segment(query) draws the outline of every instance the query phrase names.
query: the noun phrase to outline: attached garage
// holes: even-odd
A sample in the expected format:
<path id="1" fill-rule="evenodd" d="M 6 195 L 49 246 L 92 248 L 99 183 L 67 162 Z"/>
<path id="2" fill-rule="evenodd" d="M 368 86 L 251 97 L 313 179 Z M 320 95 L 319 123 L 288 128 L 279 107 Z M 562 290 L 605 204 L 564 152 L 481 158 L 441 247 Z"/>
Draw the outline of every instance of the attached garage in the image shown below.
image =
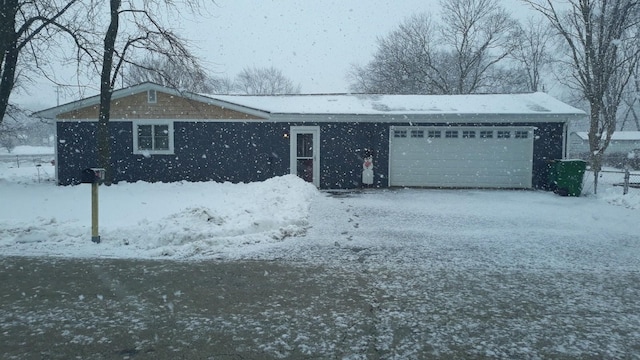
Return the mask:
<path id="1" fill-rule="evenodd" d="M 389 176 L 390 186 L 445 187 L 460 188 L 471 187 L 494 188 L 532 188 L 533 154 L 533 127 L 434 127 L 392 126 L 390 133 L 390 172 Z"/>

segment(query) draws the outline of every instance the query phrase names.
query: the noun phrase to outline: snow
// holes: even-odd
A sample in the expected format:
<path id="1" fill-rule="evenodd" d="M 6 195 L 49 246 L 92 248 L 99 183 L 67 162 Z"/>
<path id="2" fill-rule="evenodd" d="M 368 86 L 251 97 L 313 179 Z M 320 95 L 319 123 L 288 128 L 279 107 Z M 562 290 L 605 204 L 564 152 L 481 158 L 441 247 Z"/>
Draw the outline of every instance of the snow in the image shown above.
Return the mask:
<path id="1" fill-rule="evenodd" d="M 609 182 L 601 179 L 598 196 L 592 195 L 592 178 L 586 175 L 584 189 L 587 196 L 574 199 L 536 191 L 487 191 L 383 190 L 362 192 L 355 198 L 341 198 L 322 193 L 293 175 L 278 177 L 259 183 L 239 184 L 207 182 L 201 183 L 125 183 L 99 187 L 99 216 L 101 245 L 91 244 L 91 193 L 89 184 L 64 187 L 54 186 L 55 167 L 47 161 L 34 165 L 28 162 L 19 167 L 12 161 L 0 162 L 0 197 L 4 206 L 0 207 L 0 248 L 4 255 L 49 255 L 70 257 L 153 258 L 193 259 L 213 258 L 230 259 L 264 257 L 275 249 L 294 255 L 300 247 L 327 241 L 333 243 L 338 236 L 333 225 L 334 207 L 343 201 L 356 202 L 361 206 L 373 209 L 387 201 L 406 212 L 397 215 L 413 219 L 415 212 L 430 211 L 424 222 L 417 218 L 408 231 L 433 234 L 455 231 L 460 235 L 475 236 L 481 224 L 495 224 L 499 228 L 510 229 L 516 224 L 524 234 L 548 231 L 548 224 L 565 224 L 552 230 L 562 235 L 566 232 L 578 241 L 592 236 L 592 231 L 616 233 L 626 232 L 637 234 L 636 218 L 640 209 L 640 190 L 633 189 L 623 197 L 621 187 L 611 186 L 622 179 Z M 372 236 L 348 235 L 350 245 L 368 248 L 389 245 L 385 236 L 376 236 L 395 226 L 397 219 L 390 217 L 376 217 L 377 221 L 366 233 Z M 507 248 L 514 234 L 510 231 L 490 233 Z M 597 221 L 598 228 L 591 229 L 584 224 L 586 218 L 604 217 L 614 217 L 611 222 Z M 19 152 L 49 154 L 52 149 L 19 148 Z M 478 236 L 488 236 L 490 231 L 484 228 Z M 534 242 L 531 247 L 543 249 Z M 310 254 L 304 260 L 314 260 Z"/>
<path id="2" fill-rule="evenodd" d="M 271 113 L 290 114 L 440 114 L 496 114 L 509 115 L 518 114 L 525 115 L 542 114 L 555 115 L 559 114 L 585 116 L 584 112 L 568 105 L 544 93 L 539 92 L 530 94 L 435 95 L 291 95 L 269 96 L 217 95 L 202 95 L 215 99 Z"/>
<path id="3" fill-rule="evenodd" d="M 54 154 L 54 149 L 49 147 L 37 146 L 19 145 L 12 149 L 13 150 L 9 153 L 6 148 L 0 147 L 0 155 L 31 155 L 50 154 Z"/>
<path id="4" fill-rule="evenodd" d="M 612 140 L 621 141 L 640 141 L 640 131 L 615 131 L 612 136 Z M 575 132 L 576 135 L 580 137 L 580 139 L 584 140 L 588 140 L 588 132 Z"/>
<path id="5" fill-rule="evenodd" d="M 207 259 L 236 260 L 265 260 L 299 267 L 305 277 L 291 286 L 303 286 L 303 282 L 319 283 L 335 276 L 343 280 L 341 288 L 327 288 L 312 294 L 283 293 L 256 303 L 257 311 L 218 312 L 214 317 L 187 307 L 181 301 L 194 291 L 188 286 L 166 289 L 159 293 L 168 318 L 180 313 L 172 329 L 185 329 L 197 339 L 223 333 L 237 339 L 255 339 L 253 345 L 269 357 L 285 358 L 300 354 L 322 358 L 366 359 L 365 348 L 374 347 L 379 358 L 400 359 L 427 357 L 444 358 L 544 358 L 624 358 L 636 350 L 638 332 L 637 275 L 640 269 L 640 241 L 637 224 L 640 210 L 640 189 L 633 189 L 623 197 L 621 188 L 611 185 L 620 180 L 604 178 L 599 182 L 599 195 L 593 195 L 590 177 L 585 178 L 585 197 L 562 197 L 543 191 L 389 189 L 321 192 L 294 176 L 277 177 L 260 183 L 125 183 L 100 187 L 100 245 L 90 242 L 90 185 L 55 187 L 50 177 L 37 179 L 35 166 L 16 167 L 12 162 L 0 162 L 0 254 L 48 257 L 166 259 L 194 262 Z M 96 314 L 122 305 L 106 294 L 76 293 L 74 311 L 59 313 L 57 309 L 6 316 L 8 330 L 27 324 L 33 331 L 63 323 L 96 330 L 111 324 Z M 71 345 L 111 341 L 98 330 L 94 338 L 67 326 L 62 335 Z M 133 332 L 155 323 L 137 313 L 124 312 Z M 128 306 L 149 310 L 135 292 L 126 298 Z M 275 283 L 282 279 L 264 270 L 265 282 Z M 40 168 L 48 174 L 55 173 L 52 164 L 42 163 Z M 92 306 L 93 298 L 111 305 Z M 227 300 L 211 298 L 212 305 Z"/>
<path id="6" fill-rule="evenodd" d="M 246 244 L 250 249 L 256 245 L 281 241 L 288 237 L 304 234 L 308 226 L 307 214 L 311 199 L 319 194 L 314 187 L 290 175 L 255 184 L 207 183 L 127 183 L 99 187 L 100 231 L 102 243 L 98 247 L 90 242 L 91 216 L 91 186 L 87 184 L 69 187 L 54 186 L 52 181 L 37 182 L 34 167 L 4 168 L 0 175 L 0 197 L 6 205 L 0 211 L 0 247 L 4 254 L 26 255 L 30 254 L 59 256 L 144 258 L 165 257 L 175 258 L 196 257 L 216 257 L 220 253 L 233 257 L 240 256 Z M 49 175 L 54 173 L 53 165 L 40 166 Z"/>

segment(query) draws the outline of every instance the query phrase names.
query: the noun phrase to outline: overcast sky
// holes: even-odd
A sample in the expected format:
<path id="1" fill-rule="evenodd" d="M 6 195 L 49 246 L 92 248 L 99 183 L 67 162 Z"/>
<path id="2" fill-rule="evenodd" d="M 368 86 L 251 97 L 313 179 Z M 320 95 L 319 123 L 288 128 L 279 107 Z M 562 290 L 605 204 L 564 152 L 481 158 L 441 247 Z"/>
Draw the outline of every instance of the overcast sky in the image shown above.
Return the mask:
<path id="1" fill-rule="evenodd" d="M 437 13 L 439 0 L 326 0 L 322 1 L 294 0 L 216 0 L 216 5 L 209 5 L 202 17 L 188 16 L 177 23 L 181 33 L 192 42 L 195 52 L 213 75 L 233 77 L 245 67 L 262 67 L 273 66 L 282 70 L 287 77 L 301 85 L 303 93 L 336 93 L 348 91 L 347 73 L 353 64 L 364 64 L 370 60 L 376 48 L 376 37 L 384 36 L 396 27 L 408 16 L 421 12 Z M 56 85 L 42 80 L 28 90 L 32 93 L 15 95 L 13 101 L 35 110 L 57 105 Z M 519 0 L 502 0 L 507 9 L 520 19 L 528 10 Z M 92 82 L 94 88 L 86 91 L 85 96 L 97 94 L 98 79 Z M 61 94 L 60 103 L 77 100 L 72 96 Z M 60 69 L 61 74 L 68 70 Z"/>

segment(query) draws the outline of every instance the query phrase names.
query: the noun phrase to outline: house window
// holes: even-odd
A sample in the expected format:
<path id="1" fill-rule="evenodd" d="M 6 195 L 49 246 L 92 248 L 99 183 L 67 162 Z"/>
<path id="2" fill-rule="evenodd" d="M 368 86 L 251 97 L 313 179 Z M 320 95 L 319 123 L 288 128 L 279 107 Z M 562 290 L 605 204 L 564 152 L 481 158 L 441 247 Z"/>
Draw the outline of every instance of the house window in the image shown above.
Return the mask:
<path id="1" fill-rule="evenodd" d="M 458 131 L 456 130 L 449 130 L 445 131 L 445 138 L 458 138 Z"/>
<path id="2" fill-rule="evenodd" d="M 497 138 L 506 139 L 511 137 L 511 132 L 509 131 L 497 131 Z"/>
<path id="3" fill-rule="evenodd" d="M 424 138 L 424 131 L 422 130 L 411 130 L 411 137 L 414 138 Z"/>
<path id="4" fill-rule="evenodd" d="M 462 138 L 475 138 L 476 136 L 476 132 L 474 131 L 463 131 L 462 134 Z"/>
<path id="5" fill-rule="evenodd" d="M 518 139 L 524 139 L 528 138 L 529 131 L 515 131 L 515 138 Z"/>
<path id="6" fill-rule="evenodd" d="M 480 138 L 493 138 L 493 131 L 480 131 Z"/>
<path id="7" fill-rule="evenodd" d="M 148 90 L 147 93 L 147 102 L 150 103 L 157 103 L 157 95 L 156 90 Z"/>
<path id="8" fill-rule="evenodd" d="M 407 131 L 405 130 L 394 130 L 394 137 L 397 138 L 406 138 L 407 136 Z"/>
<path id="9" fill-rule="evenodd" d="M 141 154 L 145 155 L 152 154 L 174 154 L 173 133 L 173 122 L 155 122 L 140 122 L 134 123 L 134 148 L 133 150 L 134 154 Z"/>
<path id="10" fill-rule="evenodd" d="M 441 131 L 439 130 L 429 130 L 428 133 L 428 137 L 431 138 L 441 138 Z"/>

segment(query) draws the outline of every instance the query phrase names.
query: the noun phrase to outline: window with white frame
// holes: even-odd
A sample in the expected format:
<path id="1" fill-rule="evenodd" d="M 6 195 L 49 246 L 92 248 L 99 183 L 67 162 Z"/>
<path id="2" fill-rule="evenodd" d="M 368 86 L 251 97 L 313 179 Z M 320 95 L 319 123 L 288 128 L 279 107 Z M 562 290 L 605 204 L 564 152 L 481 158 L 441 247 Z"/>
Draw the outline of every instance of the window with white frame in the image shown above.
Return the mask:
<path id="1" fill-rule="evenodd" d="M 527 139 L 528 137 L 529 132 L 527 131 L 521 131 L 517 130 L 516 132 L 515 130 L 515 138 L 520 139 Z"/>
<path id="2" fill-rule="evenodd" d="M 156 154 L 174 154 L 174 147 L 173 122 L 163 121 L 140 121 L 138 122 L 134 122 L 133 129 L 134 134 L 133 141 L 134 148 L 132 153 L 137 154 L 149 155 Z"/>

